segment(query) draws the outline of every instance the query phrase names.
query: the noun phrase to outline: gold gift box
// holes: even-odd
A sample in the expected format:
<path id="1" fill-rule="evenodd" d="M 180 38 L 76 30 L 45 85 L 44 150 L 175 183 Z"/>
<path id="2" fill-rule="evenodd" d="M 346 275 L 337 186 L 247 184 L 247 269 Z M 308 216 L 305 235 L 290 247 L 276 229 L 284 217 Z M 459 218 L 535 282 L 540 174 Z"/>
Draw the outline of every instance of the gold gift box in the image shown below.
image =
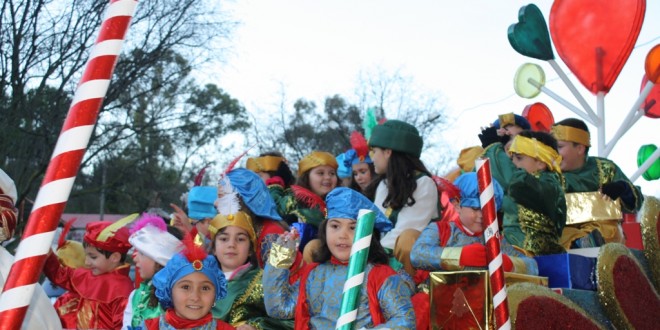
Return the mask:
<path id="1" fill-rule="evenodd" d="M 620 202 L 618 199 L 614 201 L 603 199 L 603 195 L 599 192 L 584 192 L 580 193 L 565 193 L 567 209 L 567 220 L 566 224 L 569 225 L 602 220 L 615 220 L 622 219 L 622 214 Z"/>
<path id="2" fill-rule="evenodd" d="M 508 272 L 504 272 L 505 282 L 507 287 L 516 283 L 531 283 L 540 285 L 548 288 L 548 277 L 536 276 L 516 273 Z"/>
<path id="3" fill-rule="evenodd" d="M 492 310 L 492 301 L 491 297 L 488 270 L 475 270 L 473 271 L 458 271 L 436 272 L 430 273 L 431 284 L 430 301 L 430 313 L 431 317 L 430 324 L 431 329 L 489 329 L 488 324 L 491 324 Z"/>

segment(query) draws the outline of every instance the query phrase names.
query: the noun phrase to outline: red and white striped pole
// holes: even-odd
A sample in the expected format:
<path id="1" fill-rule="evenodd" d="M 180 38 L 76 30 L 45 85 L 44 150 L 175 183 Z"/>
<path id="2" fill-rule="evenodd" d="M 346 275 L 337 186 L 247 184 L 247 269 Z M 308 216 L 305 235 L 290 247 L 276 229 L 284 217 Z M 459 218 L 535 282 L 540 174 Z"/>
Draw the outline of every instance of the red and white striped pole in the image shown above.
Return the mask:
<path id="1" fill-rule="evenodd" d="M 70 194 L 72 187 L 97 119 L 99 111 L 108 88 L 124 39 L 137 4 L 137 0 L 110 0 L 98 37 L 93 48 L 74 97 L 37 196 L 20 244 L 0 298 L 0 329 L 20 329 L 22 323 L 54 237 L 55 231 Z"/>
<path id="2" fill-rule="evenodd" d="M 503 259 L 500 247 L 500 236 L 494 196 L 494 191 L 490 166 L 488 158 L 480 158 L 476 160 L 477 176 L 483 220 L 485 228 L 484 232 L 484 236 L 486 244 L 486 255 L 490 277 L 491 288 L 493 295 L 493 304 L 495 319 L 495 323 L 498 329 L 511 329 L 511 324 L 509 315 L 503 266 L 502 268 Z"/>

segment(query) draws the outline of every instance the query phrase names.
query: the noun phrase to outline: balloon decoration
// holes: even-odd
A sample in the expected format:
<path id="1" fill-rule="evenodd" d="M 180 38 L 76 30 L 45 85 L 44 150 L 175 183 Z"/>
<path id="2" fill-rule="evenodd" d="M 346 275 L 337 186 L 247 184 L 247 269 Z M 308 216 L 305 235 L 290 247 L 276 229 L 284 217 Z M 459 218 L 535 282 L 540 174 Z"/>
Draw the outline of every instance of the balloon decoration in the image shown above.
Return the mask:
<path id="1" fill-rule="evenodd" d="M 647 55 L 645 62 L 645 72 L 646 74 L 654 84 L 658 84 L 660 81 L 660 43 L 651 49 Z"/>
<path id="2" fill-rule="evenodd" d="M 624 0 L 614 1 L 592 0 L 555 0 L 552 6 L 550 14 L 550 30 L 553 42 L 560 57 L 585 87 L 594 94 L 601 92 L 607 93 L 614 83 L 632 51 L 641 29 L 645 13 L 646 4 L 645 0 Z"/>
<path id="3" fill-rule="evenodd" d="M 518 23 L 512 24 L 508 29 L 508 38 L 511 45 L 517 52 L 523 55 L 541 60 L 554 60 L 554 55 L 546 22 L 539 8 L 535 4 L 530 4 L 522 7 L 519 11 Z"/>
<path id="4" fill-rule="evenodd" d="M 646 116 L 650 118 L 660 118 L 660 101 L 660 84 L 656 83 L 653 87 L 651 91 L 644 101 L 642 105 Z M 644 88 L 649 80 L 647 76 L 644 74 L 642 81 L 641 89 L 645 89 Z"/>
<path id="5" fill-rule="evenodd" d="M 517 69 L 514 79 L 514 91 L 521 97 L 530 99 L 539 95 L 541 91 L 540 87 L 535 86 L 528 81 L 531 79 L 535 81 L 542 87 L 545 83 L 545 74 L 543 70 L 539 65 L 530 63 L 525 63 Z"/>
<path id="6" fill-rule="evenodd" d="M 533 104 L 527 105 L 523 111 L 522 116 L 526 118 L 529 122 L 532 130 L 536 131 L 540 131 L 544 132 L 549 133 L 551 127 L 554 123 L 554 118 L 552 113 L 548 107 L 544 103 L 538 102 Z"/>
<path id="7" fill-rule="evenodd" d="M 637 161 L 638 166 L 641 166 L 657 149 L 656 145 L 650 144 L 641 146 L 638 152 Z M 642 175 L 645 180 L 649 181 L 656 180 L 660 178 L 660 157 L 654 161 L 654 162 Z"/>

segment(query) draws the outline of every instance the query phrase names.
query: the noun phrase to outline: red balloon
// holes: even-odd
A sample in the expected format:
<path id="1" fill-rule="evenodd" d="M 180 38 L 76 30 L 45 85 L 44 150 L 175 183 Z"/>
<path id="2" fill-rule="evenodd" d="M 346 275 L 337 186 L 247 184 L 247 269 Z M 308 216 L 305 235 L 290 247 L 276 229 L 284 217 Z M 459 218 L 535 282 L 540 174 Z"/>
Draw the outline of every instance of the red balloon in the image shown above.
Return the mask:
<path id="1" fill-rule="evenodd" d="M 660 118 L 660 105 L 658 104 L 660 101 L 660 84 L 655 84 L 649 94 L 646 98 L 642 106 L 645 112 L 645 116 L 652 118 Z M 640 90 L 643 90 L 648 81 L 649 81 L 646 75 L 643 75 L 642 84 Z"/>
<path id="2" fill-rule="evenodd" d="M 550 30 L 553 41 L 559 55 L 584 86 L 594 94 L 601 92 L 608 92 L 614 83 L 632 51 L 641 29 L 645 13 L 646 4 L 645 0 L 620 0 L 616 1 L 590 0 L 555 0 L 552 6 L 550 14 Z"/>
<path id="3" fill-rule="evenodd" d="M 532 130 L 536 131 L 540 131 L 549 133 L 551 127 L 554 123 L 554 118 L 552 113 L 548 107 L 544 103 L 538 102 L 533 104 L 527 105 L 523 111 L 522 116 L 526 118 L 529 122 Z"/>

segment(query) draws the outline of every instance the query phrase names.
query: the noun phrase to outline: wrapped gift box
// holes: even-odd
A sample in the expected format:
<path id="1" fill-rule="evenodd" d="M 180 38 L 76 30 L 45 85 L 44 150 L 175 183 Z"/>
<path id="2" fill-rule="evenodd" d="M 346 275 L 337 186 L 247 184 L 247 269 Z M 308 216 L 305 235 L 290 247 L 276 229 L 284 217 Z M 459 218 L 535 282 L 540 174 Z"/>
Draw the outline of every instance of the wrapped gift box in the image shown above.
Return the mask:
<path id="1" fill-rule="evenodd" d="M 430 272 L 431 285 L 430 300 L 431 329 L 487 329 L 490 322 L 492 306 L 488 270 L 476 270 L 473 271 Z"/>
<path id="2" fill-rule="evenodd" d="M 516 283 L 520 283 L 524 282 L 537 284 L 548 288 L 548 277 L 538 276 L 529 275 L 509 272 L 505 272 L 505 280 L 507 287 L 511 285 Z"/>
<path id="3" fill-rule="evenodd" d="M 537 262 L 540 276 L 548 277 L 548 285 L 552 288 L 567 288 L 587 290 L 596 290 L 596 258 L 570 253 L 557 254 L 538 256 L 534 257 Z"/>

